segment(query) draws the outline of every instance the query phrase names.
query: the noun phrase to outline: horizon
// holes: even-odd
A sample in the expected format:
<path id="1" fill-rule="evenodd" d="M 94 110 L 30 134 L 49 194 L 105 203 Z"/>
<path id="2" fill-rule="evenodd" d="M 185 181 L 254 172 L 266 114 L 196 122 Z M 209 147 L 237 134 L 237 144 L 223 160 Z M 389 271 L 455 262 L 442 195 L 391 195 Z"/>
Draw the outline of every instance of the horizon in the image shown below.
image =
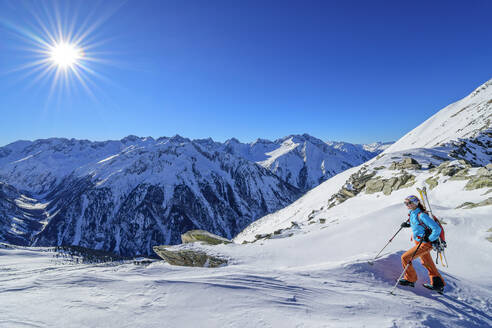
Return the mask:
<path id="1" fill-rule="evenodd" d="M 0 148 L 5 147 L 11 144 L 18 142 L 34 142 L 40 140 L 51 140 L 55 139 L 66 140 L 87 141 L 95 143 L 98 142 L 117 141 L 121 141 L 127 138 L 131 137 L 135 137 L 141 139 L 145 139 L 150 138 L 155 141 L 162 138 L 169 138 L 180 137 L 191 140 L 189 141 L 206 140 L 210 139 L 214 142 L 223 143 L 235 139 L 240 143 L 245 144 L 251 144 L 263 140 L 274 142 L 288 137 L 295 136 L 302 136 L 307 135 L 314 138 L 318 139 L 326 143 L 333 142 L 335 143 L 340 142 L 352 144 L 357 145 L 368 145 L 376 143 L 387 144 L 396 142 L 396 140 L 390 141 L 377 141 L 369 143 L 365 143 L 361 144 L 351 143 L 341 140 L 323 140 L 317 137 L 307 133 L 303 133 L 301 134 L 291 134 L 278 138 L 273 139 L 257 138 L 253 140 L 249 141 L 243 141 L 237 138 L 233 137 L 228 138 L 225 140 L 216 140 L 211 137 L 203 138 L 190 138 L 176 134 L 172 136 L 161 136 L 157 137 L 151 136 L 139 136 L 131 134 L 118 139 L 111 139 L 99 140 L 80 138 L 54 137 L 50 137 L 28 140 L 30 139 L 19 139 L 4 145 L 0 145 Z"/>
<path id="2" fill-rule="evenodd" d="M 351 1 L 341 3 L 321 1 L 278 1 L 235 3 L 219 0 L 210 6 L 198 1 L 177 2 L 108 0 L 104 2 L 70 1 L 22 1 L 0 0 L 0 83 L 2 118 L 0 145 L 4 146 L 16 141 L 61 138 L 97 141 L 120 140 L 129 135 L 144 136 L 180 135 L 193 140 L 211 138 L 219 143 L 235 137 L 243 143 L 253 143 L 256 139 L 277 140 L 286 136 L 308 134 L 324 141 L 338 141 L 356 144 L 396 141 L 443 108 L 465 97 L 492 77 L 486 69 L 492 56 L 492 34 L 487 22 L 492 3 L 478 0 L 471 3 L 428 2 L 398 3 Z"/>

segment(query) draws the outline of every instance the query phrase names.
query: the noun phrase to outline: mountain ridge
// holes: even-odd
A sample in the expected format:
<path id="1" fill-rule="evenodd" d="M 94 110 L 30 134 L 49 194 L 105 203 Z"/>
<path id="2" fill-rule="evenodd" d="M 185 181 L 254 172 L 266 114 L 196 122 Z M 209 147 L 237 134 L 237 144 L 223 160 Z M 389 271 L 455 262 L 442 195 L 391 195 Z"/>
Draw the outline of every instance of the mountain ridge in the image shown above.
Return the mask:
<path id="1" fill-rule="evenodd" d="M 211 138 L 192 140 L 178 135 L 159 138 L 128 136 L 119 141 L 91 142 L 87 140 L 55 138 L 16 142 L 0 148 L 0 179 L 15 188 L 19 194 L 35 198 L 46 206 L 46 212 L 36 220 L 45 223 L 27 234 L 19 234 L 23 244 L 31 244 L 39 246 L 74 245 L 116 252 L 123 255 L 136 254 L 152 254 L 152 245 L 180 243 L 180 234 L 192 229 L 204 229 L 228 238 L 232 237 L 257 218 L 280 209 L 298 198 L 307 188 L 320 182 L 316 178 L 309 180 L 310 175 L 319 174 L 319 160 L 311 172 L 306 169 L 300 173 L 302 166 L 296 171 L 292 162 L 310 163 L 313 157 L 307 148 L 314 149 L 316 154 L 320 154 L 320 146 L 328 155 L 341 154 L 348 158 L 342 167 L 332 168 L 332 173 L 361 162 L 360 157 L 376 155 L 362 150 L 354 162 L 343 152 L 333 148 L 318 139 L 305 134 L 301 136 L 293 135 L 283 138 L 283 142 L 305 142 L 283 152 L 291 158 L 278 164 L 273 168 L 251 160 L 251 155 L 268 159 L 270 150 L 281 149 L 284 145 L 260 139 L 250 144 L 241 144 L 232 139 L 225 143 L 214 142 Z M 296 179 L 285 180 L 276 170 L 282 170 L 305 180 L 300 187 Z M 10 210 L 10 218 L 16 211 Z"/>

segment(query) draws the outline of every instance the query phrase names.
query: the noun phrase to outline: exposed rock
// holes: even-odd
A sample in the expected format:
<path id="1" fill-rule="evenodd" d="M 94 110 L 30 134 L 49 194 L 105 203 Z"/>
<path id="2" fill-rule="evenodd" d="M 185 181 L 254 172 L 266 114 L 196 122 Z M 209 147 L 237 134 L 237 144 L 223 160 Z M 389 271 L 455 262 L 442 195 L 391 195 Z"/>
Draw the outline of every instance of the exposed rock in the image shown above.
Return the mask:
<path id="1" fill-rule="evenodd" d="M 456 207 L 456 209 L 463 208 L 471 208 L 476 206 L 476 204 L 472 202 L 465 202 L 460 205 Z"/>
<path id="2" fill-rule="evenodd" d="M 482 167 L 478 170 L 476 175 L 479 176 L 491 176 L 492 174 L 492 166 L 490 165 L 486 165 L 488 166 Z"/>
<path id="3" fill-rule="evenodd" d="M 389 169 L 391 170 L 410 169 L 421 169 L 421 165 L 414 159 L 410 157 L 406 157 L 400 162 L 394 162 L 390 165 Z"/>
<path id="4" fill-rule="evenodd" d="M 429 186 L 430 189 L 434 189 L 438 184 L 438 177 L 431 177 L 425 180 L 425 181 Z"/>
<path id="5" fill-rule="evenodd" d="M 452 162 L 448 160 L 443 162 L 436 168 L 437 172 L 438 173 L 447 176 L 453 176 L 459 172 L 460 172 L 461 175 L 467 175 L 465 174 L 469 171 L 465 170 L 468 169 L 472 167 L 467 161 L 463 160 L 455 161 Z"/>
<path id="6" fill-rule="evenodd" d="M 301 229 L 298 223 L 293 221 L 291 221 L 291 226 L 286 228 L 276 230 L 272 233 L 268 233 L 260 234 L 255 235 L 255 239 L 249 243 L 253 243 L 263 239 L 267 239 L 276 238 L 274 239 L 290 237 L 294 235 L 293 230 Z M 314 220 L 308 220 L 308 225 L 316 223 L 316 221 Z M 243 241 L 243 244 L 248 243 Z M 324 219 L 320 219 L 320 221 L 322 220 Z"/>
<path id="7" fill-rule="evenodd" d="M 451 177 L 450 181 L 451 180 L 467 180 L 471 178 L 469 175 L 468 177 L 469 169 L 467 168 L 459 170 Z"/>
<path id="8" fill-rule="evenodd" d="M 414 185 L 415 183 L 415 176 L 411 175 L 403 175 L 400 180 L 403 184 L 401 186 L 397 183 L 393 189 L 394 190 L 396 190 L 410 187 Z"/>
<path id="9" fill-rule="evenodd" d="M 366 193 L 370 194 L 382 191 L 385 195 L 391 195 L 392 191 L 412 186 L 415 182 L 415 176 L 408 174 L 405 171 L 401 176 L 395 177 L 388 179 L 383 179 L 379 177 L 367 181 L 366 186 Z"/>
<path id="10" fill-rule="evenodd" d="M 255 235 L 255 239 L 257 240 L 262 239 L 268 239 L 272 237 L 272 234 L 271 233 L 268 233 L 264 234 L 259 234 Z"/>
<path id="11" fill-rule="evenodd" d="M 384 180 L 379 177 L 377 177 L 366 182 L 366 193 L 370 194 L 382 191 L 384 187 Z"/>
<path id="12" fill-rule="evenodd" d="M 489 164 L 492 146 L 492 129 L 490 129 L 491 123 L 490 119 L 488 119 L 484 126 L 484 130 L 479 133 L 475 138 L 469 139 L 461 139 L 450 142 L 445 146 L 455 148 L 447 156 L 459 159 L 465 159 L 466 161 L 474 166 L 483 166 Z"/>
<path id="13" fill-rule="evenodd" d="M 444 168 L 438 172 L 445 176 L 454 176 L 456 172 L 460 169 L 454 166 L 448 166 Z"/>
<path id="14" fill-rule="evenodd" d="M 383 179 L 380 177 L 374 177 L 377 172 L 367 172 L 367 169 L 363 168 L 351 176 L 340 190 L 336 194 L 332 196 L 328 202 L 330 208 L 345 201 L 349 198 L 353 197 L 359 193 L 365 188 L 366 193 L 370 194 L 382 191 L 385 195 L 389 195 L 392 191 L 412 186 L 415 182 L 415 176 L 409 174 L 402 170 L 402 175 L 388 179 Z"/>
<path id="15" fill-rule="evenodd" d="M 169 264 L 181 266 L 204 267 L 217 267 L 222 266 L 228 263 L 227 259 L 222 258 L 215 256 L 207 254 L 203 251 L 196 250 L 192 249 L 183 249 L 178 246 L 170 246 L 162 245 L 160 246 L 154 246 L 153 249 L 156 254 L 168 262 Z"/>
<path id="16" fill-rule="evenodd" d="M 363 167 L 358 171 L 350 176 L 343 187 L 335 194 L 328 200 L 328 208 L 330 208 L 341 203 L 350 198 L 355 196 L 362 191 L 365 187 L 367 182 L 377 174 L 373 171 L 368 172 L 367 168 Z"/>
<path id="17" fill-rule="evenodd" d="M 398 178 L 394 177 L 385 181 L 383 189 L 383 194 L 388 195 L 390 195 L 394 187 L 398 180 Z"/>
<path id="18" fill-rule="evenodd" d="M 293 221 L 291 221 L 291 227 L 289 228 L 300 228 L 299 224 L 297 222 Z"/>
<path id="19" fill-rule="evenodd" d="M 227 239 L 204 230 L 191 230 L 181 235 L 181 239 L 183 243 L 203 242 L 207 244 L 213 245 L 222 244 L 226 244 L 233 243 Z"/>
<path id="20" fill-rule="evenodd" d="M 469 181 L 465 186 L 465 190 L 470 190 L 488 187 L 492 187 L 492 166 L 490 165 L 486 165 L 488 166 L 483 167 L 478 170 L 476 175 L 471 177 Z"/>
<path id="21" fill-rule="evenodd" d="M 461 208 L 468 209 L 483 206 L 492 205 L 492 197 L 490 197 L 485 200 L 481 202 L 477 203 L 470 202 L 466 202 L 458 206 L 457 208 Z"/>

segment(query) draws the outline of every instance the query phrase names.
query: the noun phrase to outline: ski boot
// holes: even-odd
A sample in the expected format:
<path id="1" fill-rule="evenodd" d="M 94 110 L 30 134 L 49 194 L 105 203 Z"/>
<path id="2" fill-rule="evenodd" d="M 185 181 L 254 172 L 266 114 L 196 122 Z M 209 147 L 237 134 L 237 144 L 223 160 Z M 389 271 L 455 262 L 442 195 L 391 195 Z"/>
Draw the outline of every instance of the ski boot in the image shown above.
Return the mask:
<path id="1" fill-rule="evenodd" d="M 415 287 L 415 283 L 413 282 L 411 282 L 405 279 L 401 279 L 397 282 L 401 285 L 406 286 Z"/>
<path id="2" fill-rule="evenodd" d="M 439 293 L 439 294 L 443 294 L 444 287 L 444 283 L 442 279 L 439 277 L 433 277 L 432 280 L 432 284 L 423 284 L 424 287 L 428 289 L 433 290 Z"/>

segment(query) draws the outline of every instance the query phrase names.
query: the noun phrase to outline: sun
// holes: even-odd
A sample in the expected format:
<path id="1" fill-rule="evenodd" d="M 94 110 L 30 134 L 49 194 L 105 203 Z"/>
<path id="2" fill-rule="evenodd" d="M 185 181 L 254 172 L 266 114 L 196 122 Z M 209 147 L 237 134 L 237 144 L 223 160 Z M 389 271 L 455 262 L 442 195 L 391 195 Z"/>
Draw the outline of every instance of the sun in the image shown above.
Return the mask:
<path id="1" fill-rule="evenodd" d="M 105 36 L 105 30 L 103 26 L 109 18 L 115 14 L 124 3 L 119 4 L 100 6 L 101 2 L 92 8 L 88 7 L 81 11 L 82 6 L 73 4 L 78 1 L 26 1 L 25 6 L 27 10 L 26 21 L 21 20 L 22 24 L 6 20 L 0 17 L 0 30 L 7 28 L 18 40 L 22 54 L 22 63 L 10 72 L 23 72 L 23 78 L 29 77 L 28 87 L 38 87 L 46 85 L 51 85 L 46 97 L 50 99 L 56 93 L 60 95 L 70 95 L 80 89 L 85 91 L 96 101 L 96 91 L 101 94 L 100 83 L 113 82 L 104 72 L 109 72 L 108 65 L 116 67 L 110 45 L 113 40 Z"/>
<path id="2" fill-rule="evenodd" d="M 56 66 L 61 69 L 65 69 L 72 68 L 79 63 L 82 58 L 82 50 L 74 44 L 64 42 L 60 42 L 52 46 L 49 53 L 49 58 L 52 62 Z"/>

